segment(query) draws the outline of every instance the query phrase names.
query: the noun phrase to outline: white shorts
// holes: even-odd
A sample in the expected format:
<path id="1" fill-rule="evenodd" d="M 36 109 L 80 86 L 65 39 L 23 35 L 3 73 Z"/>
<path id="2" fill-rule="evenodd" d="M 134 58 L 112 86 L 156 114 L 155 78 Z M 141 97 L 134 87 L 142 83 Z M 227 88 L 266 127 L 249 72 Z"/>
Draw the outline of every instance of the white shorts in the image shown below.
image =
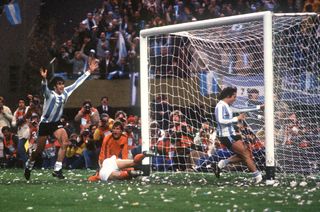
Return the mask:
<path id="1" fill-rule="evenodd" d="M 101 168 L 99 173 L 101 181 L 107 181 L 109 177 L 113 171 L 118 171 L 119 169 L 116 162 L 116 157 L 114 154 L 112 157 L 108 158 L 103 161 L 102 168 Z"/>

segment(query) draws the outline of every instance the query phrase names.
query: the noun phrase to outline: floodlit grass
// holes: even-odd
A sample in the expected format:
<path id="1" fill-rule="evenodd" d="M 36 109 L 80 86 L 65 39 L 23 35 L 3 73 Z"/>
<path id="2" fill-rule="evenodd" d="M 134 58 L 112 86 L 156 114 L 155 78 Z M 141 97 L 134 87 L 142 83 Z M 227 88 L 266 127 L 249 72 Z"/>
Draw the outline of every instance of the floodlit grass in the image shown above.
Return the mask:
<path id="1" fill-rule="evenodd" d="M 175 211 L 311 211 L 319 211 L 320 205 L 320 185 L 312 181 L 306 184 L 302 181 L 293 183 L 289 181 L 281 182 L 272 187 L 263 185 L 255 186 L 247 182 L 243 176 L 228 174 L 224 174 L 219 180 L 210 174 L 179 173 L 173 174 L 158 173 L 151 176 L 127 181 L 121 181 L 90 183 L 86 181 L 87 176 L 91 175 L 93 171 L 78 170 L 70 172 L 65 171 L 66 180 L 59 180 L 51 176 L 51 171 L 34 170 L 32 174 L 32 179 L 29 183 L 23 179 L 23 169 L 0 169 L 0 211 L 115 211 L 119 210 L 134 211 L 159 211 L 164 212 Z"/>

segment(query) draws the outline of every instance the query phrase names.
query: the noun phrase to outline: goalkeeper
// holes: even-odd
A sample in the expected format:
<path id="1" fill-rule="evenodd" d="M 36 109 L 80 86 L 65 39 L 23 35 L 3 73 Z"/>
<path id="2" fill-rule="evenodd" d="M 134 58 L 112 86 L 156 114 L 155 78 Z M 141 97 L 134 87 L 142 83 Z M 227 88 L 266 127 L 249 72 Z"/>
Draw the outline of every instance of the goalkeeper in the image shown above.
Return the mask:
<path id="1" fill-rule="evenodd" d="M 245 114 L 241 113 L 238 117 L 233 117 L 233 112 L 230 106 L 236 101 L 237 88 L 229 87 L 225 87 L 221 92 L 219 97 L 219 101 L 215 109 L 215 115 L 217 123 L 217 135 L 220 142 L 235 153 L 235 154 L 227 159 L 219 161 L 216 168 L 215 173 L 218 178 L 220 175 L 220 170 L 224 168 L 231 163 L 245 162 L 245 163 L 253 176 L 254 183 L 258 183 L 262 181 L 262 175 L 257 169 L 249 150 L 246 146 L 242 139 L 241 135 L 237 135 L 233 126 L 233 123 L 237 123 L 239 121 L 245 121 Z M 263 105 L 258 105 L 252 109 L 246 109 L 240 111 L 242 112 L 247 112 L 262 109 L 264 108 Z"/>
<path id="2" fill-rule="evenodd" d="M 117 159 L 115 155 L 111 156 L 113 157 L 108 158 L 103 161 L 101 169 L 94 175 L 89 177 L 87 181 L 93 182 L 101 180 L 101 181 L 116 180 L 127 180 L 132 178 L 137 177 L 142 175 L 142 171 L 138 170 L 133 170 L 131 169 L 140 164 L 141 164 L 142 160 L 146 157 L 154 156 L 154 154 L 150 152 L 142 152 L 144 153 L 137 154 L 132 161 L 132 159 Z"/>

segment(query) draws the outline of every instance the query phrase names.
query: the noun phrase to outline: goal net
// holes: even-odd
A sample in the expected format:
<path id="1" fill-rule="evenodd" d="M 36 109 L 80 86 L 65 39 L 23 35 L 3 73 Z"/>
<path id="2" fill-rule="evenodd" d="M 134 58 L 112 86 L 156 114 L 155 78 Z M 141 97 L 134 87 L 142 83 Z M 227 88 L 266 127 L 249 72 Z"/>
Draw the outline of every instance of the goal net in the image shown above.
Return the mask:
<path id="1" fill-rule="evenodd" d="M 232 107 L 240 109 L 265 104 L 265 112 L 248 112 L 246 122 L 235 124 L 236 130 L 242 134 L 243 139 L 251 150 L 258 168 L 264 171 L 268 166 L 275 167 L 276 172 L 287 173 L 315 174 L 319 172 L 320 164 L 320 139 L 319 135 L 320 107 L 319 65 L 320 41 L 319 15 L 313 14 L 275 14 L 264 12 L 259 13 L 188 23 L 141 31 L 141 93 L 143 150 L 153 149 L 157 154 L 151 161 L 152 171 L 193 171 L 195 167 L 202 172 L 210 172 L 210 161 L 218 161 L 229 157 L 233 153 L 220 143 L 216 136 L 214 111 L 218 95 L 222 88 L 229 86 L 237 87 L 237 100 Z M 244 172 L 249 170 L 243 164 L 229 165 L 227 171 Z M 269 15 L 271 22 L 266 22 L 265 15 Z"/>

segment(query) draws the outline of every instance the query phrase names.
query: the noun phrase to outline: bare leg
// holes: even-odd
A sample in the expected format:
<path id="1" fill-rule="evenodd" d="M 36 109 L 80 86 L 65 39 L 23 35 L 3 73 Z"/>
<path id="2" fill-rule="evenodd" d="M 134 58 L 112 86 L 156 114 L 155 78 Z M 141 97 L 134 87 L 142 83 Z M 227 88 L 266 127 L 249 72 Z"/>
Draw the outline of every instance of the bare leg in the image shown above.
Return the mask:
<path id="1" fill-rule="evenodd" d="M 66 132 L 64 128 L 61 128 L 59 129 L 54 132 L 54 136 L 58 139 L 58 141 L 61 146 L 58 153 L 57 161 L 59 162 L 63 162 L 65 155 L 66 150 L 68 143 L 68 137 Z"/>
<path id="2" fill-rule="evenodd" d="M 45 147 L 46 142 L 47 138 L 47 136 L 39 136 L 37 142 L 37 146 L 35 151 L 33 152 L 32 153 L 30 159 L 31 162 L 34 162 L 38 156 L 39 155 L 42 153 Z"/>
<path id="3" fill-rule="evenodd" d="M 199 151 L 194 150 L 190 152 L 190 156 L 191 164 L 192 166 L 196 165 L 196 161 L 197 161 L 202 157 L 206 156 L 206 153 Z"/>
<path id="4" fill-rule="evenodd" d="M 253 160 L 249 151 L 241 140 L 237 141 L 232 144 L 232 149 L 246 164 L 248 168 L 251 172 L 256 172 L 257 170 L 256 166 Z"/>
<path id="5" fill-rule="evenodd" d="M 116 161 L 117 165 L 120 170 L 126 168 L 130 168 L 136 165 L 136 163 L 134 163 L 134 161 L 130 159 L 124 159 L 126 160 L 122 159 L 117 159 Z"/>
<path id="6" fill-rule="evenodd" d="M 43 151 L 44 150 L 47 138 L 47 136 L 39 136 L 38 140 L 37 141 L 37 146 L 35 151 L 33 151 L 29 160 L 27 160 L 26 165 L 24 172 L 24 177 L 28 180 L 30 179 L 31 171 L 34 165 L 36 159 Z"/>
<path id="7" fill-rule="evenodd" d="M 242 158 L 236 154 L 237 155 L 233 155 L 228 158 L 229 163 L 237 163 L 242 161 Z"/>

